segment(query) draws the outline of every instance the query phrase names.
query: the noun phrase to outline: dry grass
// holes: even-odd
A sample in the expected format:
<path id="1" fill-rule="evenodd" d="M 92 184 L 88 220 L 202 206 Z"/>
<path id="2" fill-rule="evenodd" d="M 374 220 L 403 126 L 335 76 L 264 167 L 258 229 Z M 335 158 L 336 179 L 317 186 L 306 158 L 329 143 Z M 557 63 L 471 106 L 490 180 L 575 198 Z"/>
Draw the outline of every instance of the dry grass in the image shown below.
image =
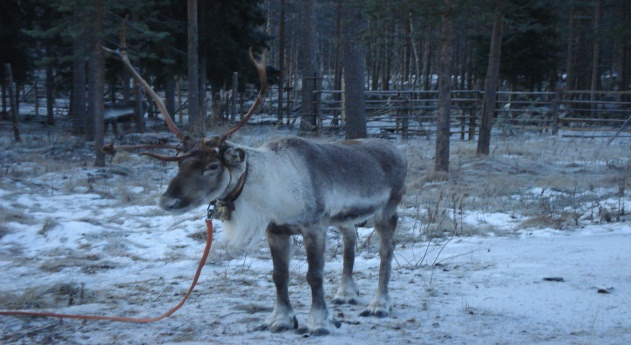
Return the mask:
<path id="1" fill-rule="evenodd" d="M 29 287 L 20 294 L 4 292 L 0 294 L 0 308 L 8 310 L 35 309 L 43 309 L 87 303 L 90 299 L 91 294 L 86 293 L 84 284 L 68 283 L 61 283 L 50 286 Z"/>
<path id="2" fill-rule="evenodd" d="M 571 140 L 554 137 L 539 137 L 531 138 L 520 137 L 507 139 L 495 138 L 490 156 L 475 156 L 476 142 L 452 141 L 449 173 L 433 173 L 433 142 L 420 139 L 411 140 L 407 144 L 406 152 L 410 163 L 407 193 L 402 206 L 416 208 L 416 216 L 420 221 L 419 227 L 427 239 L 444 237 L 455 233 L 464 235 L 476 233 L 481 234 L 486 230 L 469 228 L 458 219 L 462 211 L 493 212 L 524 215 L 527 219 L 519 224 L 517 231 L 524 228 L 543 227 L 558 229 L 570 229 L 592 222 L 624 221 L 628 215 L 624 212 L 625 200 L 629 199 L 628 191 L 631 186 L 631 151 L 628 144 L 606 146 L 605 142 L 593 140 Z M 606 199 L 619 199 L 618 205 L 604 204 Z"/>
<path id="3" fill-rule="evenodd" d="M 57 221 L 53 218 L 47 217 L 44 221 L 44 223 L 38 233 L 40 235 L 46 236 L 47 233 L 54 228 L 59 225 Z"/>
<path id="4" fill-rule="evenodd" d="M 0 224 L 0 239 L 1 239 L 6 235 L 12 232 L 3 224 Z"/>
<path id="5" fill-rule="evenodd" d="M 32 225 L 36 223 L 36 219 L 30 216 L 23 211 L 26 207 L 18 204 L 14 204 L 12 209 L 8 209 L 0 206 L 0 224 L 4 224 L 8 223 L 13 222 L 19 223 L 27 225 Z"/>

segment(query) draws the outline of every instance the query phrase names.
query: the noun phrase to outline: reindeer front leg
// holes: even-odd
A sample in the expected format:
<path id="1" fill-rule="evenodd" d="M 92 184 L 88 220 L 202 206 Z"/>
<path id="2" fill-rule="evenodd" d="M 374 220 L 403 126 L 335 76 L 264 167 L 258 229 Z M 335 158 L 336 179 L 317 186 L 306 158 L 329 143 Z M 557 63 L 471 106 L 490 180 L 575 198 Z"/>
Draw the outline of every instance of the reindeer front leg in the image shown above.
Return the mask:
<path id="1" fill-rule="evenodd" d="M 304 243 L 307 255 L 308 269 L 306 278 L 311 288 L 312 294 L 312 303 L 309 315 L 305 326 L 301 327 L 298 331 L 300 333 L 310 333 L 314 335 L 325 335 L 331 332 L 330 324 L 335 325 L 338 329 L 342 324 L 334 318 L 330 317 L 324 296 L 323 278 L 324 264 L 324 258 L 326 239 L 326 227 L 310 227 L 303 230 L 303 235 Z"/>
<path id="2" fill-rule="evenodd" d="M 267 319 L 265 324 L 260 329 L 268 329 L 273 332 L 280 332 L 298 328 L 298 323 L 289 299 L 288 289 L 290 252 L 291 247 L 290 240 L 289 231 L 282 227 L 271 223 L 266 230 L 266 236 L 270 249 L 273 262 L 273 279 L 276 289 L 276 304 L 272 313 Z"/>

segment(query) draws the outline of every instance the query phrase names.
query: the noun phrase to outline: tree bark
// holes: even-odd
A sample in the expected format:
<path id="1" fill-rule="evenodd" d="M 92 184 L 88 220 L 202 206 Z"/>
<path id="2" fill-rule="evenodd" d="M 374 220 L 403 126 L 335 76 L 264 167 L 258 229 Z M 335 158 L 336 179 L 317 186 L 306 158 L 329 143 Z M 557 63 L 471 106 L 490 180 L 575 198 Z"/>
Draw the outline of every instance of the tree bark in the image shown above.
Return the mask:
<path id="1" fill-rule="evenodd" d="M 302 56 L 302 101 L 301 118 L 299 132 L 300 135 L 311 135 L 317 132 L 317 107 L 315 91 L 318 89 L 318 85 L 321 81 L 317 62 L 316 47 L 315 0 L 304 0 L 303 23 Z"/>
<path id="2" fill-rule="evenodd" d="M 280 0 L 280 8 L 279 31 L 279 63 L 278 106 L 277 123 L 279 126 L 283 124 L 284 111 L 283 98 L 284 94 L 285 76 L 285 58 L 286 36 L 286 0 Z"/>
<path id="3" fill-rule="evenodd" d="M 73 75 L 72 98 L 72 108 L 71 112 L 72 120 L 72 129 L 75 134 L 83 134 L 85 130 L 86 104 L 86 68 L 85 53 L 86 43 L 85 45 L 86 31 L 85 24 L 82 19 L 85 12 L 84 8 L 79 3 L 83 1 L 75 1 L 75 20 L 84 26 L 82 33 L 75 38 L 73 42 Z"/>
<path id="4" fill-rule="evenodd" d="M 618 83 L 618 87 L 619 91 L 628 91 L 631 78 L 631 40 L 627 39 L 621 39 L 620 48 L 620 61 Z M 622 21 L 628 23 L 631 19 L 631 2 L 627 1 L 622 1 L 621 8 L 621 13 Z M 631 97 L 628 95 L 622 95 L 621 100 L 627 102 L 631 101 Z"/>
<path id="5" fill-rule="evenodd" d="M 413 37 L 412 36 L 411 40 L 413 56 L 414 56 L 414 69 L 415 75 L 413 87 L 414 89 L 418 89 L 420 78 L 422 74 L 422 66 L 421 49 L 420 40 Z M 408 14 L 410 25 L 410 30 L 414 36 L 415 30 L 412 10 Z"/>
<path id="6" fill-rule="evenodd" d="M 11 117 L 13 128 L 14 135 L 14 139 L 17 143 L 21 141 L 18 127 L 18 119 L 19 109 L 16 103 L 16 94 L 13 87 L 12 69 L 11 64 L 4 64 L 5 72 L 5 83 L 8 89 L 8 96 L 12 114 Z"/>
<path id="7" fill-rule="evenodd" d="M 200 48 L 199 74 L 198 96 L 199 102 L 199 118 L 200 130 L 203 137 L 207 130 L 207 120 L 206 116 L 207 112 L 207 104 L 206 91 L 207 85 L 206 81 L 207 67 L 207 51 L 206 47 Z"/>
<path id="8" fill-rule="evenodd" d="M 188 80 L 188 120 L 189 132 L 194 136 L 201 136 L 200 120 L 199 103 L 199 72 L 198 39 L 198 25 L 197 0 L 187 0 L 188 26 L 187 32 L 188 50 L 187 58 Z"/>
<path id="9" fill-rule="evenodd" d="M 175 93 L 176 83 L 173 75 L 167 75 L 164 80 L 165 86 L 165 106 L 169 114 L 175 119 L 175 114 L 176 110 L 175 105 Z"/>
<path id="10" fill-rule="evenodd" d="M 93 18 L 93 31 L 95 35 L 94 45 L 91 47 L 93 51 L 94 62 L 95 92 L 93 93 L 94 101 L 94 115 L 95 151 L 96 155 L 95 166 L 100 167 L 105 166 L 105 156 L 102 150 L 104 146 L 104 93 L 105 89 L 104 68 L 104 55 L 101 47 L 103 44 L 103 35 L 104 29 L 103 25 L 104 9 L 104 0 L 94 0 L 95 10 L 95 15 Z"/>
<path id="11" fill-rule="evenodd" d="M 431 71 L 431 55 L 432 51 L 431 36 L 431 29 L 427 28 L 426 32 L 424 45 L 422 62 L 423 66 L 423 90 L 427 91 L 431 90 L 431 78 L 432 80 Z"/>
<path id="12" fill-rule="evenodd" d="M 410 89 L 409 81 L 410 71 L 410 47 L 411 43 L 410 34 L 410 29 L 411 23 L 407 15 L 402 24 L 402 36 L 401 63 L 401 84 L 402 89 Z"/>
<path id="13" fill-rule="evenodd" d="M 574 6 L 571 6 L 569 14 L 568 39 L 566 58 L 566 90 L 572 90 L 575 88 L 574 77 L 574 51 L 575 31 L 574 33 L 575 27 L 574 13 L 575 11 Z"/>
<path id="14" fill-rule="evenodd" d="M 207 60 L 208 46 L 204 43 L 200 46 L 198 42 L 199 62 L 198 71 L 199 85 L 198 83 L 199 117 L 201 136 L 205 136 L 208 126 L 208 122 L 206 117 L 207 113 L 207 100 L 206 96 L 207 82 Z M 198 3 L 198 18 L 206 18 L 207 6 L 207 2 L 203 1 Z M 201 22 L 198 22 L 198 38 L 201 33 L 205 33 L 207 30 L 207 26 L 206 21 L 202 20 Z"/>
<path id="15" fill-rule="evenodd" d="M 85 120 L 85 136 L 87 141 L 93 141 L 95 138 L 95 118 L 97 110 L 97 105 L 96 103 L 98 98 L 103 98 L 103 94 L 98 95 L 97 91 L 98 65 L 98 61 L 97 52 L 95 48 L 98 40 L 96 32 L 94 19 L 96 16 L 98 0 L 93 0 L 89 2 L 88 13 L 91 23 L 87 25 L 87 31 L 86 35 L 87 45 L 86 52 L 88 56 L 87 69 L 87 110 Z"/>
<path id="16" fill-rule="evenodd" d="M 237 120 L 237 109 L 238 87 L 238 72 L 233 72 L 232 81 L 230 112 L 230 116 L 232 122 Z"/>
<path id="17" fill-rule="evenodd" d="M 7 97 L 6 82 L 3 80 L 1 83 L 1 90 L 2 96 L 1 94 L 2 100 L 2 112 L 0 115 L 0 119 L 5 119 L 7 115 L 7 103 L 6 99 Z"/>
<path id="18" fill-rule="evenodd" d="M 135 101 L 135 108 L 136 108 L 134 116 L 135 118 L 136 131 L 139 133 L 145 133 L 145 125 L 144 116 L 145 112 L 149 113 L 149 108 L 151 103 L 147 102 L 147 109 L 145 109 L 145 104 L 143 101 L 143 94 L 142 87 L 138 83 L 134 81 L 133 89 Z"/>
<path id="19" fill-rule="evenodd" d="M 384 49 L 383 68 L 381 69 L 382 73 L 382 90 L 386 91 L 390 91 L 391 70 L 392 56 L 391 51 L 391 47 L 394 45 L 388 37 L 393 34 L 393 28 L 394 24 L 389 24 L 388 22 L 384 39 Z"/>
<path id="20" fill-rule="evenodd" d="M 491 132 L 492 128 L 495 109 L 495 104 L 498 78 L 500 65 L 501 51 L 501 46 L 503 31 L 505 12 L 504 8 L 505 0 L 498 0 L 496 5 L 489 56 L 489 60 L 488 64 L 484 90 L 483 106 L 481 118 L 477 150 L 477 155 L 488 155 L 489 153 Z"/>
<path id="21" fill-rule="evenodd" d="M 601 13 L 601 0 L 595 0 L 594 17 L 594 36 L 592 62 L 592 68 L 590 88 L 590 98 L 592 110 L 592 117 L 595 117 L 595 112 L 597 96 L 595 92 L 599 87 L 600 76 L 598 67 L 600 55 L 600 37 L 599 37 Z"/>
<path id="22" fill-rule="evenodd" d="M 337 0 L 336 9 L 336 18 L 335 41 L 334 71 L 334 90 L 339 91 L 342 89 L 342 63 L 341 59 L 342 51 L 341 36 L 342 14 L 342 8 L 343 0 Z M 339 120 L 338 118 L 340 114 L 337 110 L 333 110 L 333 118 L 331 122 L 331 126 L 335 127 L 339 126 Z M 334 93 L 333 98 L 335 106 L 341 105 L 341 93 Z"/>
<path id="23" fill-rule="evenodd" d="M 46 124 L 53 126 L 54 124 L 54 104 L 55 100 L 54 89 L 54 71 L 52 65 L 47 65 L 45 69 L 45 76 L 46 98 L 46 107 L 47 111 Z M 45 51 L 46 55 L 50 57 L 50 45 L 46 43 L 45 47 Z"/>
<path id="24" fill-rule="evenodd" d="M 345 107 L 346 119 L 345 126 L 347 139 L 363 138 L 367 136 L 365 104 L 365 78 L 364 71 L 366 70 L 365 61 L 364 45 L 361 39 L 361 33 L 364 28 L 364 21 L 362 17 L 361 9 L 355 4 L 351 2 L 348 2 L 343 5 L 344 31 L 343 39 L 344 49 L 343 53 L 344 57 Z"/>
<path id="25" fill-rule="evenodd" d="M 450 125 L 450 109 L 452 80 L 452 51 L 453 47 L 452 36 L 453 29 L 452 18 L 452 0 L 442 0 L 445 8 L 441 16 L 441 41 L 439 58 L 438 62 L 439 74 L 439 90 L 436 147 L 434 172 L 448 172 L 449 168 Z"/>

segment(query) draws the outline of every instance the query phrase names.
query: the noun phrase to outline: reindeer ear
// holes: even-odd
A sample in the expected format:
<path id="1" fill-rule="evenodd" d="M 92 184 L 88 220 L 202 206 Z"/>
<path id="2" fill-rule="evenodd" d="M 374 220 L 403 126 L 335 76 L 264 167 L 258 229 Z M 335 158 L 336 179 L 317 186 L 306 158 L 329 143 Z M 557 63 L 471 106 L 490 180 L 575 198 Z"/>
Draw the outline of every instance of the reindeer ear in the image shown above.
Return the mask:
<path id="1" fill-rule="evenodd" d="M 243 149 L 239 148 L 230 148 L 225 151 L 224 156 L 224 161 L 229 165 L 236 165 L 241 163 L 244 162 L 245 158 L 245 152 Z"/>

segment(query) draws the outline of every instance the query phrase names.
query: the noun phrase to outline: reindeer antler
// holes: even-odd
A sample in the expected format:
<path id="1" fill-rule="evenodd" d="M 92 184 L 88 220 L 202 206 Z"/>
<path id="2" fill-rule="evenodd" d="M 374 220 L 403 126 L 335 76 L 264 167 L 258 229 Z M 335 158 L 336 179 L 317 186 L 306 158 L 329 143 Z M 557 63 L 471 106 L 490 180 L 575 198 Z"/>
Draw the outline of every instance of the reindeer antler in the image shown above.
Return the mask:
<path id="1" fill-rule="evenodd" d="M 177 126 L 168 112 L 162 100 L 157 94 L 135 69 L 128 58 L 126 42 L 126 26 L 128 19 L 127 15 L 122 24 L 120 37 L 121 45 L 119 49 L 115 50 L 102 46 L 102 49 L 114 55 L 120 59 L 136 81 L 142 85 L 145 90 L 151 97 L 159 109 L 170 131 L 174 133 L 181 142 L 181 146 L 177 146 L 165 144 L 134 145 L 118 146 L 119 149 L 163 148 L 170 148 L 179 150 L 183 149 L 187 152 L 182 155 L 169 157 L 145 152 L 139 154 L 145 155 L 165 161 L 180 161 L 192 156 L 199 151 L 189 144 L 191 137 L 177 127 Z M 262 52 L 260 60 L 256 60 L 253 55 L 251 46 L 249 49 L 249 58 L 254 65 L 258 73 L 261 85 L 259 93 L 254 103 L 244 118 L 240 121 L 224 135 L 220 137 L 213 143 L 212 147 L 206 145 L 205 139 L 201 139 L 201 151 L 210 154 L 216 154 L 219 150 L 213 148 L 221 146 L 226 140 L 246 123 L 257 109 L 262 103 L 268 86 L 265 64 L 266 49 Z M 103 152 L 109 153 L 114 155 L 116 151 L 112 143 L 103 148 Z"/>
<path id="2" fill-rule="evenodd" d="M 118 57 L 123 63 L 126 68 L 132 75 L 135 80 L 142 85 L 145 90 L 151 97 L 159 109 L 170 131 L 173 132 L 182 143 L 187 142 L 190 138 L 188 135 L 179 129 L 168 112 L 162 100 L 151 87 L 134 68 L 129 59 L 127 54 L 126 37 L 126 27 L 129 16 L 126 16 L 122 24 L 120 37 L 121 45 L 120 49 L 116 50 L 113 50 L 103 46 L 102 49 Z"/>
<path id="3" fill-rule="evenodd" d="M 225 134 L 220 138 L 220 144 L 226 140 L 246 123 L 257 109 L 262 103 L 268 86 L 266 71 L 266 56 L 267 50 L 265 49 L 261 55 L 261 59 L 257 61 L 254 57 L 252 51 L 252 47 L 249 47 L 248 53 L 250 60 L 254 65 L 258 73 L 261 85 L 259 93 L 254 103 L 247 113 L 246 116 Z"/>

